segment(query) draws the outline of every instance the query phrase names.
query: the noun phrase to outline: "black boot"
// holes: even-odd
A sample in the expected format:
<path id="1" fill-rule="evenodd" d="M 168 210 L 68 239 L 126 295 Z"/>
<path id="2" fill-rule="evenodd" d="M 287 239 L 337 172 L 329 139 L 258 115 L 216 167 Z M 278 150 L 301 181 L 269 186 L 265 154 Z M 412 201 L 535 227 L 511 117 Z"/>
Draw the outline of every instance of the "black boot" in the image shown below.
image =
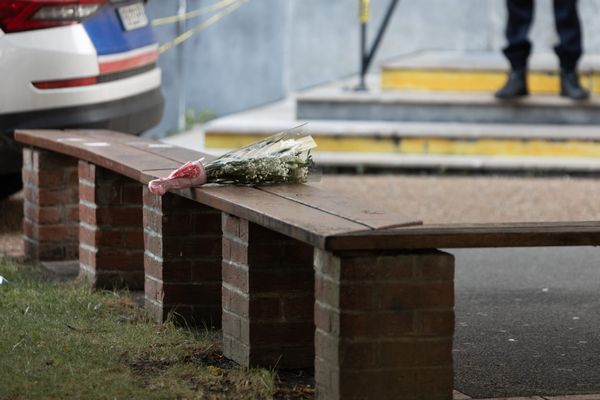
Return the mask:
<path id="1" fill-rule="evenodd" d="M 581 87 L 579 80 L 578 73 L 574 70 L 561 70 L 560 78 L 561 82 L 561 90 L 560 94 L 562 97 L 566 97 L 570 98 L 574 100 L 584 100 L 589 98 L 589 93 Z"/>
<path id="2" fill-rule="evenodd" d="M 499 90 L 495 93 L 495 97 L 499 99 L 511 99 L 529 95 L 528 94 L 527 83 L 527 74 L 526 70 L 512 70 L 508 75 L 508 79 L 505 85 Z"/>

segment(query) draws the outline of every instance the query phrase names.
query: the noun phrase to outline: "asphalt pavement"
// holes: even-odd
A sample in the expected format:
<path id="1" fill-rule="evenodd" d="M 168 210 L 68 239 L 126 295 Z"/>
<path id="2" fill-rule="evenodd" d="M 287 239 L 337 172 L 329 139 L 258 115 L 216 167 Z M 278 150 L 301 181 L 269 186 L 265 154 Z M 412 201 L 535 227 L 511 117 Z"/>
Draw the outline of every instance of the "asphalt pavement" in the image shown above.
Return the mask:
<path id="1" fill-rule="evenodd" d="M 527 248 L 459 250 L 450 250 L 456 257 L 456 330 L 454 350 L 455 370 L 455 388 L 473 398 L 481 398 L 590 393 L 600 393 L 600 249 L 588 247 L 572 248 Z"/>

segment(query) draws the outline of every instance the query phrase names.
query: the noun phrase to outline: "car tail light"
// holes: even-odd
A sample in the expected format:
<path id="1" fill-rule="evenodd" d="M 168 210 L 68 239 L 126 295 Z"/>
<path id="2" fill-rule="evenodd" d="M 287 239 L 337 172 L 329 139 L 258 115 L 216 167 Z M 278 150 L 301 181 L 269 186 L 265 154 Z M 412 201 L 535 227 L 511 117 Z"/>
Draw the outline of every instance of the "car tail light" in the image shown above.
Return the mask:
<path id="1" fill-rule="evenodd" d="M 0 0 L 0 27 L 6 32 L 24 31 L 52 27 L 74 24 L 80 22 L 95 13 L 107 0 Z"/>
<path id="2" fill-rule="evenodd" d="M 85 86 L 94 85 L 96 84 L 98 80 L 97 77 L 86 77 L 84 78 L 79 78 L 64 80 L 45 81 L 33 82 L 34 86 L 39 89 L 54 89 Z"/>

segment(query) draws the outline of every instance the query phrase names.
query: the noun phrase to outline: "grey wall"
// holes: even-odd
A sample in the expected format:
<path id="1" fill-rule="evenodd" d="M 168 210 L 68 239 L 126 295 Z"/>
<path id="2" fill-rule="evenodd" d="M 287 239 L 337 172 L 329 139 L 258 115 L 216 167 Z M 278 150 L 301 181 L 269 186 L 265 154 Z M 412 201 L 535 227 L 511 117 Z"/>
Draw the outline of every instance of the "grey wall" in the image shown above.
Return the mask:
<path id="1" fill-rule="evenodd" d="M 213 26 L 195 36 L 179 47 L 168 51 L 161 56 L 160 64 L 163 69 L 163 91 L 167 100 L 166 113 L 160 126 L 150 132 L 150 136 L 160 136 L 177 129 L 179 109 L 223 115 L 254 107 L 284 98 L 289 92 L 348 76 L 358 71 L 358 0 L 251 0 L 245 5 Z M 499 52 L 504 44 L 503 31 L 506 14 L 504 0 L 401 0 L 373 68 L 381 61 L 412 52 L 428 49 L 443 49 Z M 549 52 L 556 41 L 551 0 L 536 0 L 536 19 L 531 34 L 535 52 Z M 584 28 L 584 44 L 587 52 L 600 54 L 600 0 L 580 0 L 579 8 Z M 178 0 L 150 0 L 148 10 L 151 18 L 177 14 Z M 389 0 L 372 0 L 373 26 L 378 25 Z M 176 25 L 155 28 L 159 42 L 164 43 L 174 38 L 177 32 Z M 187 0 L 189 10 L 212 4 L 217 0 Z M 201 23 L 201 18 L 188 21 L 188 28 Z"/>

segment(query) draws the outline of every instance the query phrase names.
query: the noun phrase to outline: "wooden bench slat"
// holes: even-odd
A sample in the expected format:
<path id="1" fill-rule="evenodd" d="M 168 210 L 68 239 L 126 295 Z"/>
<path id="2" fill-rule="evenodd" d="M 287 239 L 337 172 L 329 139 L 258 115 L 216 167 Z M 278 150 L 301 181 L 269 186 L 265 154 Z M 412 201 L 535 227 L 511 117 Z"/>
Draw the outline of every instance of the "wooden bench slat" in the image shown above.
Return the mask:
<path id="1" fill-rule="evenodd" d="M 383 211 L 367 203 L 359 204 L 335 192 L 323 190 L 320 184 L 313 183 L 298 185 L 286 185 L 268 186 L 260 187 L 260 190 L 327 212 L 355 222 L 363 225 L 368 228 L 375 229 L 383 229 L 419 225 L 423 225 L 420 220 Z"/>
<path id="2" fill-rule="evenodd" d="M 15 137 L 19 142 L 39 147 L 88 161 L 138 181 L 146 183 L 153 177 L 143 172 L 155 169 L 173 169 L 178 167 L 181 163 L 162 157 L 148 158 L 147 153 L 129 146 L 120 144 L 113 141 L 102 141 L 97 138 L 75 132 L 53 131 L 17 131 Z"/>
<path id="3" fill-rule="evenodd" d="M 320 248 L 324 248 L 327 237 L 341 233 L 360 232 L 369 229 L 363 225 L 299 203 L 251 187 L 239 186 L 217 186 L 209 185 L 201 188 L 186 189 L 174 191 L 179 195 L 202 203 L 214 208 L 243 218 L 272 230 Z M 170 172 L 169 170 L 148 172 L 157 178 L 167 176 Z"/>
<path id="4" fill-rule="evenodd" d="M 121 134 L 123 133 L 107 130 L 79 130 L 77 131 L 64 131 L 67 132 L 80 132 L 91 137 L 95 137 L 99 139 L 109 140 L 125 145 L 130 146 L 154 155 L 180 162 L 182 164 L 188 161 L 192 161 L 204 157 L 208 162 L 216 158 L 215 156 L 200 152 L 161 142 L 151 139 Z"/>
<path id="5" fill-rule="evenodd" d="M 567 246 L 594 246 L 600 244 L 600 222 L 561 222 L 485 224 L 427 225 L 387 230 L 368 231 L 338 235 L 327 239 L 326 248 L 333 251 L 351 250 L 385 250 L 439 248 L 473 248 L 496 247 Z"/>

